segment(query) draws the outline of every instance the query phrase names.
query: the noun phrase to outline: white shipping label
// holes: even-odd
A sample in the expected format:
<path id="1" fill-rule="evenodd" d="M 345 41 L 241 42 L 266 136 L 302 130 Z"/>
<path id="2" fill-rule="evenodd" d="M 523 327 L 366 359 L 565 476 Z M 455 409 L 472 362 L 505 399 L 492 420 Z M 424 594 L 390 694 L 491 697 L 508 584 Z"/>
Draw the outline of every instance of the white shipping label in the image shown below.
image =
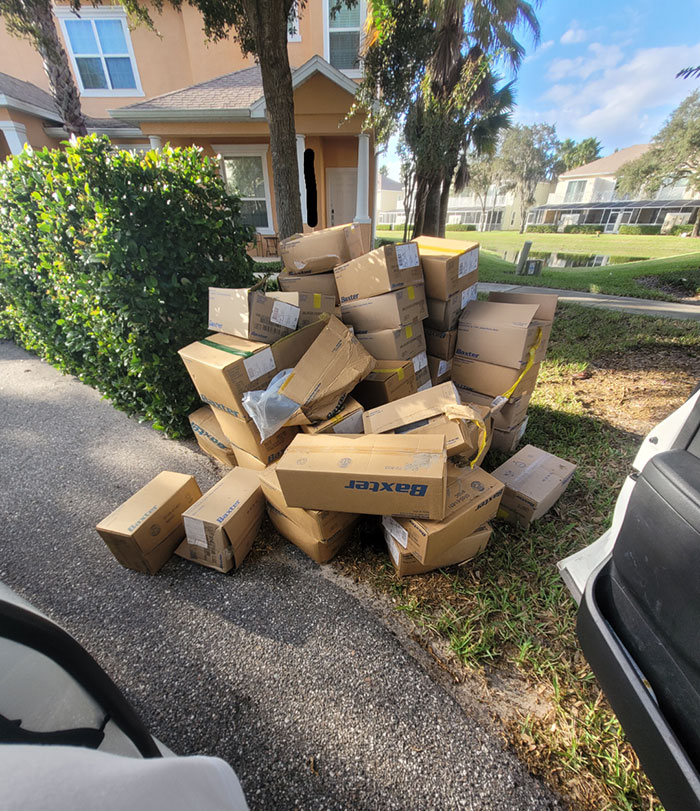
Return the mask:
<path id="1" fill-rule="evenodd" d="M 385 531 L 385 538 L 391 558 L 396 566 L 400 565 L 399 564 L 399 559 L 400 551 L 396 543 L 393 538 L 389 533 Z"/>
<path id="2" fill-rule="evenodd" d="M 428 365 L 427 356 L 426 352 L 422 352 L 415 356 L 414 356 L 412 360 L 414 368 L 414 372 L 417 373 Z"/>
<path id="3" fill-rule="evenodd" d="M 382 517 L 382 522 L 383 526 L 389 533 L 403 548 L 407 548 L 408 533 L 391 515 L 386 515 Z"/>
<path id="4" fill-rule="evenodd" d="M 419 258 L 417 246 L 415 243 L 407 243 L 396 246 L 396 256 L 399 269 L 403 269 L 411 267 L 415 267 L 419 265 Z"/>
<path id="5" fill-rule="evenodd" d="M 275 324 L 288 328 L 292 330 L 296 330 L 300 312 L 299 308 L 291 304 L 275 299 L 270 317 L 270 321 Z"/>
<path id="6" fill-rule="evenodd" d="M 255 354 L 248 358 L 244 359 L 244 365 L 250 381 L 253 381 L 275 369 L 275 361 L 271 349 L 268 348 Z"/>
<path id="7" fill-rule="evenodd" d="M 470 259 L 471 253 L 464 253 L 459 256 L 458 273 L 458 277 L 461 278 L 465 275 L 470 272 L 471 266 L 471 261 Z"/>
<path id="8" fill-rule="evenodd" d="M 461 300 L 461 308 L 464 309 L 471 300 L 476 300 L 477 296 L 477 286 L 478 285 L 474 284 L 462 291 Z"/>
<path id="9" fill-rule="evenodd" d="M 363 424 L 363 412 L 360 410 L 350 415 L 337 423 L 333 427 L 333 432 L 340 434 L 359 434 L 364 433 Z"/>
<path id="10" fill-rule="evenodd" d="M 188 543 L 192 545 L 208 548 L 206 533 L 204 522 L 199 519 L 193 518 L 188 516 L 184 516 L 184 525 Z"/>
<path id="11" fill-rule="evenodd" d="M 449 371 L 451 367 L 451 361 L 440 360 L 438 368 L 438 376 L 441 376 Z"/>
<path id="12" fill-rule="evenodd" d="M 470 270 L 477 270 L 478 266 L 479 249 L 478 248 L 471 251 L 468 255 L 470 258 Z"/>

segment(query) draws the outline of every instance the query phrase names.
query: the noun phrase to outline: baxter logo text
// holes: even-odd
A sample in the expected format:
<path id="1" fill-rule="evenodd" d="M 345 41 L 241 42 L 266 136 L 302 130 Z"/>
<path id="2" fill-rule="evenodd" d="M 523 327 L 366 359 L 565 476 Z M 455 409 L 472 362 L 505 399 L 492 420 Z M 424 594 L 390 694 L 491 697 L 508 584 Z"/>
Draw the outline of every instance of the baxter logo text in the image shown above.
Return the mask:
<path id="1" fill-rule="evenodd" d="M 423 497 L 427 494 L 428 485 L 424 484 L 416 484 L 393 482 L 380 482 L 364 480 L 351 480 L 345 487 L 345 489 L 365 490 L 372 492 L 389 492 L 409 494 L 410 496 Z"/>

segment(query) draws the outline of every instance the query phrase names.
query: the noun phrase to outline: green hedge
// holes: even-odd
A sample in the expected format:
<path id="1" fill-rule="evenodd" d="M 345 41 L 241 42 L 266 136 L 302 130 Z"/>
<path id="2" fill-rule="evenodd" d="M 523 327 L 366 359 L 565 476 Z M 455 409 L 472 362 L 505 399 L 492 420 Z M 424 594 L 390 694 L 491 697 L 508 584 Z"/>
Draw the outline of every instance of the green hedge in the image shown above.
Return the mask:
<path id="1" fill-rule="evenodd" d="M 587 234 L 593 234 L 604 231 L 604 225 L 599 223 L 600 224 L 571 224 L 564 227 L 564 233 Z"/>
<path id="2" fill-rule="evenodd" d="M 376 226 L 376 230 L 379 231 L 379 230 L 386 231 L 391 231 L 393 228 L 392 224 L 377 224 Z"/>
<path id="3" fill-rule="evenodd" d="M 686 224 L 673 226 L 670 232 L 671 235 L 678 236 L 686 233 L 691 234 L 694 226 L 691 222 L 690 224 Z"/>
<path id="4" fill-rule="evenodd" d="M 655 235 L 660 234 L 661 229 L 661 225 L 621 225 L 619 229 L 619 234 L 630 235 Z"/>
<path id="5" fill-rule="evenodd" d="M 475 224 L 448 224 L 446 227 L 446 232 L 452 231 L 463 232 L 469 232 L 476 231 L 477 229 Z"/>
<path id="6" fill-rule="evenodd" d="M 526 231 L 532 233 L 557 233 L 558 229 L 556 225 L 528 225 Z"/>
<path id="7" fill-rule="evenodd" d="M 233 287 L 252 282 L 252 263 L 245 250 L 253 231 L 239 223 L 240 201 L 226 192 L 216 160 L 203 157 L 199 148 L 170 149 L 138 155 L 115 151 L 106 137 L 88 136 L 61 150 L 26 151 L 0 164 L 0 333 L 104 393 L 119 408 L 152 421 L 155 427 L 175 436 L 187 429 L 186 416 L 197 403 L 196 393 L 176 350 L 206 334 L 208 286 Z"/>

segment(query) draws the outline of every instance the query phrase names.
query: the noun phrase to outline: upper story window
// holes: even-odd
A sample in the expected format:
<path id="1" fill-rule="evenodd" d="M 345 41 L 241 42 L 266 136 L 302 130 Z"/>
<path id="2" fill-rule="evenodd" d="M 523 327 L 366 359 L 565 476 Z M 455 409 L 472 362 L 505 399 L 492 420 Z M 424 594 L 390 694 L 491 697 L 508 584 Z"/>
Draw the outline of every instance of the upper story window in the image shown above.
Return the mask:
<path id="1" fill-rule="evenodd" d="M 582 201 L 585 190 L 587 184 L 587 180 L 581 180 L 579 181 L 570 181 L 568 182 L 565 194 L 564 202 L 569 203 L 577 203 Z"/>
<path id="2" fill-rule="evenodd" d="M 55 7 L 55 12 L 60 21 L 67 47 L 81 92 L 86 96 L 132 96 L 143 95 L 136 65 L 125 13 L 118 7 L 82 9 L 78 15 L 63 7 Z"/>
<path id="3" fill-rule="evenodd" d="M 351 76 L 361 76 L 362 67 L 360 55 L 360 50 L 362 39 L 362 30 L 366 14 L 366 0 L 359 0 L 351 9 L 344 5 L 340 8 L 334 10 L 335 0 L 327 0 L 329 5 L 328 22 L 328 60 L 334 67 L 347 73 Z"/>

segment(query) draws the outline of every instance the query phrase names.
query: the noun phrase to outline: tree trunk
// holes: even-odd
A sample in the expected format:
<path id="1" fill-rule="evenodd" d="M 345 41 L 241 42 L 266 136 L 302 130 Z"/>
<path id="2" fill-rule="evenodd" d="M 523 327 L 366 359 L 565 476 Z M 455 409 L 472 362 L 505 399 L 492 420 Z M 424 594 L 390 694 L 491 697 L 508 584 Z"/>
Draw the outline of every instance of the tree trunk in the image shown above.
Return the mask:
<path id="1" fill-rule="evenodd" d="M 428 188 L 428 181 L 423 177 L 417 177 L 416 182 L 415 203 L 414 224 L 412 237 L 414 238 L 423 234 Z"/>
<path id="2" fill-rule="evenodd" d="M 439 236 L 439 231 L 440 209 L 442 186 L 442 177 L 438 176 L 429 183 L 426 199 L 425 210 L 422 233 L 429 236 Z"/>
<path id="3" fill-rule="evenodd" d="M 691 232 L 691 237 L 698 237 L 700 230 L 700 211 L 696 210 L 695 221 L 693 227 L 692 234 Z"/>
<path id="4" fill-rule="evenodd" d="M 450 191 L 456 166 L 452 166 L 447 170 L 443 181 L 440 199 L 439 221 L 438 228 L 438 235 L 444 238 L 445 236 L 449 202 Z"/>
<path id="5" fill-rule="evenodd" d="M 81 110 L 80 96 L 70 69 L 67 56 L 58 36 L 51 4 L 47 2 L 34 4 L 35 23 L 39 32 L 34 44 L 43 60 L 43 64 L 57 109 L 69 135 L 86 135 L 87 131 L 84 117 Z"/>
<path id="6" fill-rule="evenodd" d="M 281 239 L 302 231 L 302 219 L 296 147 L 296 139 L 292 80 L 287 48 L 287 4 L 281 0 L 270 2 L 257 2 L 253 0 L 242 0 L 255 39 L 262 79 L 270 137 L 270 146 L 277 219 L 277 230 Z"/>

